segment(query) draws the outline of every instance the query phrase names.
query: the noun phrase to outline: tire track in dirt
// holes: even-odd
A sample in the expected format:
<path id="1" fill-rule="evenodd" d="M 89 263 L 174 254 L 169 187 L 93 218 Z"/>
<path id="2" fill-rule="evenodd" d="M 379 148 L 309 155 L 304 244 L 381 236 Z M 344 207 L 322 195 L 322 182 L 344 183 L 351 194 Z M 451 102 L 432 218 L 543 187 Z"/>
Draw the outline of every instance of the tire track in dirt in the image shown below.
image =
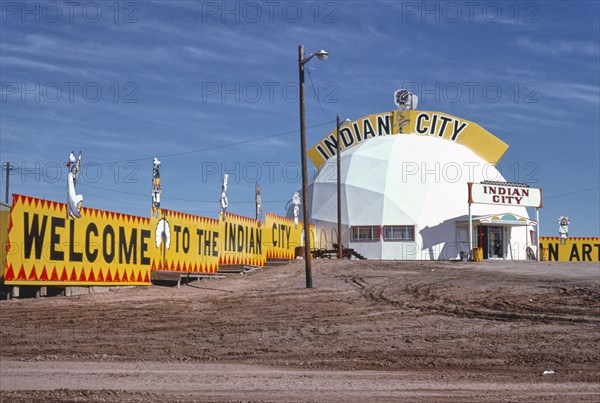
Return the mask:
<path id="1" fill-rule="evenodd" d="M 510 289 L 502 287 L 487 288 L 480 290 L 453 284 L 457 279 L 450 279 L 446 282 L 434 281 L 405 283 L 401 280 L 391 280 L 383 284 L 370 284 L 360 277 L 360 291 L 364 298 L 375 303 L 408 309 L 415 308 L 425 312 L 442 313 L 458 317 L 515 321 L 519 320 L 540 323 L 566 322 L 599 325 L 600 319 L 597 314 L 600 310 L 600 292 L 596 289 L 574 286 L 568 287 L 542 286 L 534 287 L 527 296 L 512 294 Z M 349 277 L 346 281 L 358 284 L 358 277 Z M 464 298 L 455 298 L 462 294 Z"/>
<path id="2" fill-rule="evenodd" d="M 484 370 L 498 367 L 519 370 L 550 366 L 572 373 L 594 371 L 600 361 L 597 332 L 599 303 L 597 272 L 578 278 L 572 272 L 548 271 L 531 273 L 532 264 L 520 268 L 510 261 L 507 266 L 491 265 L 485 267 L 435 262 L 314 261 L 314 289 L 305 290 L 303 262 L 284 267 L 259 270 L 250 275 L 200 281 L 180 288 L 152 287 L 145 289 L 128 289 L 79 297 L 0 302 L 0 357 L 22 360 L 67 360 L 246 363 L 347 370 L 368 369 L 393 370 L 422 368 Z"/>

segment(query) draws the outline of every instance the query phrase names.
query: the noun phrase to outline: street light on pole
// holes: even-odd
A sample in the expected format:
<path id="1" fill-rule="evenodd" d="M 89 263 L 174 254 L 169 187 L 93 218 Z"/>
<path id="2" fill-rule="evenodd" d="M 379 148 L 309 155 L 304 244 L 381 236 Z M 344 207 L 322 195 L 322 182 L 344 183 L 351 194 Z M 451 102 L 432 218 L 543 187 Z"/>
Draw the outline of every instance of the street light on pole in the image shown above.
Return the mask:
<path id="1" fill-rule="evenodd" d="M 311 262 L 310 239 L 310 227 L 308 198 L 308 177 L 306 153 L 306 138 L 305 115 L 304 65 L 315 56 L 322 61 L 328 59 L 328 53 L 324 50 L 314 53 L 307 57 L 304 57 L 304 46 L 300 45 L 298 49 L 299 54 L 298 58 L 299 70 L 300 116 L 301 154 L 302 176 L 302 200 L 303 210 L 304 232 L 305 251 L 304 256 L 305 262 L 306 288 L 312 288 L 312 273 Z"/>
<path id="2" fill-rule="evenodd" d="M 341 236 L 342 227 L 341 220 L 342 222 L 341 213 L 341 163 L 340 128 L 341 124 L 339 115 L 336 116 L 337 138 L 336 146 L 337 164 L 337 242 L 338 246 L 337 251 L 338 259 L 342 259 L 343 255 L 342 244 L 342 234 Z M 346 118 L 342 123 L 346 123 L 350 122 L 350 119 Z"/>

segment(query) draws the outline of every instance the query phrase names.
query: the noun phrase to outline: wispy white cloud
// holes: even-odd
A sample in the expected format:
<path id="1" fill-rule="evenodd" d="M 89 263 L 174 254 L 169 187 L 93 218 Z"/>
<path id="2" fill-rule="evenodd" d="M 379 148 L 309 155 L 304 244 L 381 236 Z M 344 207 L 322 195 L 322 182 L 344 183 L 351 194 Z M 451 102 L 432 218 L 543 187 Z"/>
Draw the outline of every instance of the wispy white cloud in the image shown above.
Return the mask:
<path id="1" fill-rule="evenodd" d="M 600 44 L 596 42 L 588 41 L 562 40 L 545 40 L 543 41 L 535 40 L 529 37 L 521 37 L 516 40 L 516 45 L 530 51 L 541 54 L 547 54 L 555 56 L 566 55 L 575 55 L 597 57 L 600 55 Z"/>
<path id="2" fill-rule="evenodd" d="M 4 67 L 13 66 L 19 68 L 30 68 L 38 71 L 57 72 L 87 76 L 90 74 L 87 70 L 75 67 L 62 65 L 34 60 L 28 57 L 10 56 L 1 55 L 0 58 L 0 63 Z"/>
<path id="3" fill-rule="evenodd" d="M 210 59 L 213 60 L 218 60 L 227 61 L 231 60 L 234 56 L 206 48 L 204 48 L 197 46 L 183 46 L 182 50 L 191 56 L 204 60 Z"/>
<path id="4" fill-rule="evenodd" d="M 3 41 L 0 45 L 3 63 L 25 67 L 34 67 L 55 71 L 73 72 L 73 68 L 67 67 L 70 63 L 64 63 L 65 60 L 76 61 L 78 65 L 97 66 L 101 64 L 117 64 L 121 66 L 123 62 L 132 63 L 146 63 L 176 64 L 180 62 L 181 50 L 180 42 L 172 46 L 165 42 L 152 46 L 141 46 L 128 43 L 123 44 L 103 43 L 89 39 L 82 40 L 48 35 L 29 34 L 19 38 L 14 38 Z M 188 46 L 183 46 L 187 54 L 197 55 L 202 54 L 203 58 L 216 58 L 221 57 L 218 53 Z M 46 61 L 51 60 L 56 63 L 50 63 Z M 80 74 L 84 70 L 79 70 Z"/>
<path id="5" fill-rule="evenodd" d="M 600 104 L 600 86 L 589 84 L 582 84 L 563 82 L 555 82 L 553 83 L 545 83 L 543 87 L 543 97 L 553 99 L 551 100 L 559 101 L 563 104 L 570 102 L 582 102 L 597 106 Z"/>

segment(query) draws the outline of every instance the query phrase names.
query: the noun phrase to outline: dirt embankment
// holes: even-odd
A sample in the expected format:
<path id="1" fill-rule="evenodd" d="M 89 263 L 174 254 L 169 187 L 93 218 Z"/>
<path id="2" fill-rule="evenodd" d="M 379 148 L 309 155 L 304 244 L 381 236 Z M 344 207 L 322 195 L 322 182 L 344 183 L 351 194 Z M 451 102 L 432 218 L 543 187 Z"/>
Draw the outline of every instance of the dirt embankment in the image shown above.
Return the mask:
<path id="1" fill-rule="evenodd" d="M 1 398 L 13 400 L 29 397 L 101 401 L 181 399 L 220 400 L 352 400 L 426 397 L 434 401 L 459 399 L 598 400 L 600 367 L 600 271 L 597 264 L 487 262 L 483 264 L 425 262 L 337 261 L 314 261 L 314 290 L 304 289 L 303 262 L 261 270 L 248 275 L 194 282 L 181 288 L 153 287 L 74 297 L 0 302 Z M 53 381 L 68 372 L 80 374 L 81 382 Z M 182 381 L 192 374 L 204 381 L 189 390 Z M 553 375 L 542 375 L 543 371 L 552 369 Z"/>

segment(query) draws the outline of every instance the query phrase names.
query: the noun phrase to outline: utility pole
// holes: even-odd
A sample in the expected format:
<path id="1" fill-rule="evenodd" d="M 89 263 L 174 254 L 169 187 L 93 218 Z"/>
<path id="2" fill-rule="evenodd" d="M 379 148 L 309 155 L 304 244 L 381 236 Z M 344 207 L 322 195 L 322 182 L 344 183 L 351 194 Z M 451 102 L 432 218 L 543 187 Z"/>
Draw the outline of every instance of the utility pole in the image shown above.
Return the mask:
<path id="1" fill-rule="evenodd" d="M 343 259 L 343 253 L 342 220 L 342 207 L 341 184 L 341 147 L 340 128 L 341 124 L 345 124 L 351 122 L 350 118 L 345 118 L 342 122 L 339 115 L 336 115 L 336 129 L 337 147 L 336 151 L 337 167 L 337 234 L 338 232 L 337 240 L 338 246 L 337 251 L 338 259 Z"/>
<path id="2" fill-rule="evenodd" d="M 337 138 L 337 148 L 336 152 L 337 156 L 337 202 L 337 245 L 338 243 L 337 251 L 338 259 L 342 259 L 343 255 L 342 250 L 342 238 L 341 233 L 342 229 L 341 220 L 341 161 L 340 152 L 341 154 L 340 138 L 340 116 L 338 115 L 336 116 Z"/>
<path id="3" fill-rule="evenodd" d="M 300 143 L 301 151 L 302 181 L 302 194 L 303 216 L 305 251 L 305 266 L 306 288 L 312 288 L 312 270 L 311 261 L 310 238 L 309 202 L 308 193 L 308 179 L 306 155 L 306 144 L 304 90 L 304 46 L 299 46 L 299 83 L 300 103 L 300 131 L 301 139 Z"/>
<path id="4" fill-rule="evenodd" d="M 10 172 L 13 168 L 8 160 L 5 165 L 6 167 L 6 179 L 5 198 L 5 203 L 8 204 L 9 204 L 9 184 Z"/>
<path id="5" fill-rule="evenodd" d="M 310 235 L 310 224 L 309 208 L 308 185 L 307 157 L 306 148 L 305 105 L 305 72 L 304 65 L 315 56 L 322 61 L 328 59 L 328 54 L 325 50 L 321 50 L 306 57 L 304 53 L 304 45 L 299 45 L 298 50 L 299 84 L 300 124 L 300 140 L 301 154 L 302 176 L 302 195 L 303 215 L 305 254 L 304 258 L 305 264 L 306 288 L 312 288 L 312 268 L 311 264 Z"/>

